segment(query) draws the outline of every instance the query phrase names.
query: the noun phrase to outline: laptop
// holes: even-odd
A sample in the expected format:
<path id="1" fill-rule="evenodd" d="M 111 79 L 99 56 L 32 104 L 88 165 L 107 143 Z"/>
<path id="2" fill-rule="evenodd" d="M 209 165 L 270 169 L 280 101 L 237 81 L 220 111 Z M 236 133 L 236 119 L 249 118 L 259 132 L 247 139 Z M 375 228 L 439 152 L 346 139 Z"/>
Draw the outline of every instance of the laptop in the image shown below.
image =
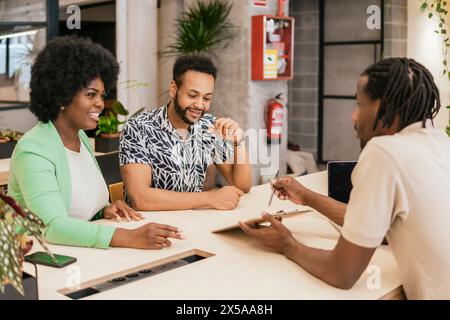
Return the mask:
<path id="1" fill-rule="evenodd" d="M 350 195 L 352 188 L 351 175 L 353 170 L 357 163 L 356 161 L 331 161 L 327 163 L 328 179 L 328 196 L 336 200 L 344 203 L 348 203 Z"/>

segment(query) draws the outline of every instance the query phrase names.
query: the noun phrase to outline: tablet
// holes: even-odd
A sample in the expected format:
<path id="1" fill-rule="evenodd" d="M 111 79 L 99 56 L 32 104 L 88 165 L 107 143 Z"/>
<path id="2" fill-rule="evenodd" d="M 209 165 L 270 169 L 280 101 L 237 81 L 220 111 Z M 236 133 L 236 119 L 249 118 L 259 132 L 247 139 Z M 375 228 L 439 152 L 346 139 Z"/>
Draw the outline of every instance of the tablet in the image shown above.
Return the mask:
<path id="1" fill-rule="evenodd" d="M 272 214 L 273 217 L 278 218 L 282 218 L 284 219 L 299 216 L 308 213 L 313 212 L 313 210 L 309 209 L 305 209 L 307 210 L 297 210 L 286 212 L 278 212 L 274 214 Z M 240 229 L 239 223 L 237 223 L 221 228 L 212 231 L 212 233 L 218 233 L 235 229 Z M 243 222 L 249 226 L 255 226 L 256 224 L 260 224 L 266 222 L 262 217 L 258 217 Z"/>

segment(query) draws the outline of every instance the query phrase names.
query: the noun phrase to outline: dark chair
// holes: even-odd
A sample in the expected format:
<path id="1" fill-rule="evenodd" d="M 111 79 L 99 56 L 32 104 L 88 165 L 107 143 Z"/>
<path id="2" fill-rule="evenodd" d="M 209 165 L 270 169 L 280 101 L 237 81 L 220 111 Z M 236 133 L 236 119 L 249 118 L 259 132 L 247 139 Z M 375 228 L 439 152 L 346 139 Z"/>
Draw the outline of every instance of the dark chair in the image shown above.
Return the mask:
<path id="1" fill-rule="evenodd" d="M 120 172 L 119 160 L 118 156 L 118 152 L 114 152 L 106 154 L 95 156 L 107 185 L 109 185 L 123 181 Z"/>

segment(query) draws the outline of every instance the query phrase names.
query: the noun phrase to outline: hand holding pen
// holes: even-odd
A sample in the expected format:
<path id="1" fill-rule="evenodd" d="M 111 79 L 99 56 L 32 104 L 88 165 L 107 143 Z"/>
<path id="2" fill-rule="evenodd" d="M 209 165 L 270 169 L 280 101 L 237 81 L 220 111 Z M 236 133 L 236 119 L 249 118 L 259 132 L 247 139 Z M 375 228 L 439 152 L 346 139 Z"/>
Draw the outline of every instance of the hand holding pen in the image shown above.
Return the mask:
<path id="1" fill-rule="evenodd" d="M 308 189 L 295 179 L 289 176 L 277 178 L 271 181 L 271 188 L 273 188 L 272 196 L 274 194 L 281 200 L 289 200 L 295 204 L 304 205 L 308 205 L 307 203 L 310 196 L 314 192 Z M 270 200 L 269 206 L 271 202 Z"/>
<path id="2" fill-rule="evenodd" d="M 274 194 L 276 190 L 277 189 L 273 188 L 273 191 L 270 198 L 268 206 L 270 207 L 271 204 L 273 199 Z M 276 181 L 278 179 L 279 171 L 280 170 L 278 170 L 275 177 L 275 178 L 276 179 L 271 181 Z"/>

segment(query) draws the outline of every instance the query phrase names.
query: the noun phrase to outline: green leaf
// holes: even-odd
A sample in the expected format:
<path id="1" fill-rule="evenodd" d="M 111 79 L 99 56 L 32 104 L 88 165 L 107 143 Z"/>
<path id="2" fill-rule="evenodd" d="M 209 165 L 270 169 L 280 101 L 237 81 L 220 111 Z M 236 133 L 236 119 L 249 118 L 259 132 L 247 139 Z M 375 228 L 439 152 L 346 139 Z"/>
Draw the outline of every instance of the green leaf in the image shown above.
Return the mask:
<path id="1" fill-rule="evenodd" d="M 233 4 L 228 1 L 222 0 L 217 0 L 205 1 L 203 0 L 198 2 L 182 14 L 181 18 L 176 20 L 176 32 L 173 36 L 174 42 L 167 46 L 162 53 L 167 56 L 186 54 L 213 53 L 216 50 L 225 48 L 230 40 L 236 35 L 231 31 L 236 27 L 227 21 L 229 15 Z"/>
<path id="2" fill-rule="evenodd" d="M 428 5 L 427 6 L 427 2 L 426 1 L 422 3 L 421 8 L 422 12 L 426 10 Z"/>
<path id="3" fill-rule="evenodd" d="M 114 101 L 112 105 L 112 109 L 115 113 L 121 115 L 126 116 L 130 113 L 129 112 L 123 105 L 120 101 L 116 100 L 117 101 Z"/>
<path id="4" fill-rule="evenodd" d="M 46 251 L 53 257 L 46 245 L 40 229 L 46 226 L 39 217 L 28 210 L 21 208 L 14 199 L 0 192 L 0 284 L 0 292 L 4 292 L 5 287 L 4 284 L 6 279 L 19 293 L 24 294 L 22 282 L 22 270 L 21 261 L 23 261 L 23 250 L 28 250 L 30 246 L 33 242 L 26 238 L 26 247 L 24 248 L 19 244 L 18 236 L 22 237 L 27 235 L 31 235 L 35 237 Z"/>
<path id="5" fill-rule="evenodd" d="M 1 248 L 0 257 L 1 261 L 0 268 L 2 276 L 0 280 L 3 284 L 7 279 L 13 287 L 20 293 L 24 295 L 23 285 L 22 284 L 20 258 L 21 260 L 22 254 L 21 249 L 17 240 L 16 239 L 15 230 L 11 224 L 7 223 L 3 220 L 0 220 L 0 240 L 2 245 Z"/>
<path id="6" fill-rule="evenodd" d="M 429 17 L 430 19 L 433 17 L 433 13 L 429 13 L 428 15 L 428 19 Z"/>
<path id="7" fill-rule="evenodd" d="M 96 135 L 100 135 L 98 134 L 103 133 L 109 134 L 116 133 L 118 132 L 118 126 L 123 123 L 121 122 L 117 119 L 117 118 L 114 113 L 111 113 L 107 116 L 102 116 L 99 118 L 97 132 L 96 130 Z"/>
<path id="8" fill-rule="evenodd" d="M 131 118 L 139 114 L 146 109 L 144 108 L 146 107 L 143 107 L 139 109 L 134 113 L 133 114 L 130 118 Z"/>

